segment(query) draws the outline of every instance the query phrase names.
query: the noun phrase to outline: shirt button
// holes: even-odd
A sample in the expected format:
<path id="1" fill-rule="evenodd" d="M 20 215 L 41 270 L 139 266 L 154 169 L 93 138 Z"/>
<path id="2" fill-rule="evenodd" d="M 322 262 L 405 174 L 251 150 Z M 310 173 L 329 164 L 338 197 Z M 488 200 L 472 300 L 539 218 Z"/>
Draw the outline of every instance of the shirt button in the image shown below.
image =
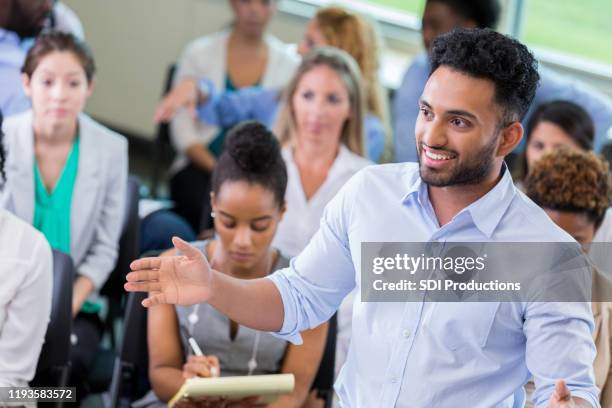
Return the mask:
<path id="1" fill-rule="evenodd" d="M 400 380 L 396 377 L 392 377 L 394 378 L 391 378 L 390 382 L 394 384 L 398 382 Z"/>
<path id="2" fill-rule="evenodd" d="M 406 338 L 410 337 L 411 333 L 410 330 L 406 329 L 402 331 L 402 333 L 405 338 Z"/>

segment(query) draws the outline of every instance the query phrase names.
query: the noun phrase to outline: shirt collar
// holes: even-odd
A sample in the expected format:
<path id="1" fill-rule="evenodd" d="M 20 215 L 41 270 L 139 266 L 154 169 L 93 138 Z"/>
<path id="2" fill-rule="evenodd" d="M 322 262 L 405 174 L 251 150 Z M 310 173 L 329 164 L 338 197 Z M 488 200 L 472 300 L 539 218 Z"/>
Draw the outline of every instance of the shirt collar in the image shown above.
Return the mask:
<path id="1" fill-rule="evenodd" d="M 502 166 L 502 177 L 493 189 L 492 189 L 482 197 L 470 205 L 464 210 L 470 213 L 472 220 L 477 228 L 488 238 L 490 238 L 506 212 L 516 193 L 516 188 L 511 177 L 509 170 L 504 162 Z"/>
<path id="2" fill-rule="evenodd" d="M 494 187 L 482 197 L 458 213 L 455 217 L 455 219 L 463 213 L 469 213 L 476 228 L 489 238 L 490 238 L 500 222 L 516 193 L 516 188 L 511 177 L 510 173 L 504 161 L 502 168 L 502 177 Z M 414 195 L 423 207 L 428 199 L 427 186 L 419 175 L 412 180 L 407 181 L 408 187 L 406 193 L 402 198 L 402 203 L 408 201 Z"/>

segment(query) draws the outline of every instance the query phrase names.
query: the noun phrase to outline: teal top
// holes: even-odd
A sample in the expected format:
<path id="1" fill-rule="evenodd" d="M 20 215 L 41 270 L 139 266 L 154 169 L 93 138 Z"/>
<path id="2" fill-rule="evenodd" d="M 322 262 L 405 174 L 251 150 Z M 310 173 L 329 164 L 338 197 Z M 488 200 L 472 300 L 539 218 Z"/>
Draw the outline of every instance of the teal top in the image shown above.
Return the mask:
<path id="1" fill-rule="evenodd" d="M 222 129 L 209 144 L 208 148 L 214 156 L 218 158 L 221 154 L 223 150 L 226 133 L 228 129 Z M 236 87 L 228 74 L 226 74 L 225 79 L 225 87 L 224 89 L 226 93 L 231 93 L 237 91 L 239 88 Z M 259 86 L 259 81 L 253 86 L 255 87 Z"/>
<path id="2" fill-rule="evenodd" d="M 43 183 L 37 161 L 34 164 L 35 186 L 35 196 L 34 227 L 44 235 L 52 248 L 70 254 L 71 250 L 71 239 L 70 230 L 72 197 L 78 170 L 80 139 L 78 133 L 61 174 L 52 192 L 49 193 Z M 81 311 L 87 313 L 96 313 L 101 309 L 101 305 L 86 300 L 81 307 Z"/>
<path id="3" fill-rule="evenodd" d="M 62 172 L 52 192 L 48 192 L 42 180 L 42 179 L 36 159 L 34 164 L 35 184 L 35 198 L 34 227 L 44 234 L 52 248 L 70 254 L 71 243 L 70 230 L 70 218 L 72 197 L 77 173 L 79 157 L 79 137 L 77 135 Z"/>

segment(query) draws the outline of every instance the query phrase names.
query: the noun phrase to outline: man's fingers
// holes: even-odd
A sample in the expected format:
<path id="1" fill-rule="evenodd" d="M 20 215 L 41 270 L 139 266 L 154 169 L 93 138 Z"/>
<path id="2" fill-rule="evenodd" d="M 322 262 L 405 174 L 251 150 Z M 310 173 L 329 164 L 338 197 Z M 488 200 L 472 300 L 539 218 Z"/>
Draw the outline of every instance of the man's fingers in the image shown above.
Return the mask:
<path id="1" fill-rule="evenodd" d="M 126 280 L 129 282 L 149 282 L 158 281 L 160 274 L 158 270 L 144 269 L 140 270 L 131 272 L 126 275 Z"/>
<path id="2" fill-rule="evenodd" d="M 133 261 L 130 265 L 131 270 L 136 271 L 142 270 L 159 269 L 161 265 L 162 261 L 159 257 L 148 257 L 146 258 L 138 259 Z"/>
<path id="3" fill-rule="evenodd" d="M 192 259 L 201 258 L 202 256 L 200 251 L 186 242 L 180 238 L 175 236 L 171 239 L 176 249 L 182 252 L 187 258 Z"/>
<path id="4" fill-rule="evenodd" d="M 156 281 L 151 282 L 128 282 L 124 284 L 124 289 L 129 292 L 153 292 L 153 293 L 161 291 L 161 284 Z"/>
<path id="5" fill-rule="evenodd" d="M 166 304 L 165 295 L 164 297 L 163 293 L 159 293 L 154 295 L 150 296 L 142 301 L 142 305 L 147 308 L 155 306 L 161 304 Z"/>

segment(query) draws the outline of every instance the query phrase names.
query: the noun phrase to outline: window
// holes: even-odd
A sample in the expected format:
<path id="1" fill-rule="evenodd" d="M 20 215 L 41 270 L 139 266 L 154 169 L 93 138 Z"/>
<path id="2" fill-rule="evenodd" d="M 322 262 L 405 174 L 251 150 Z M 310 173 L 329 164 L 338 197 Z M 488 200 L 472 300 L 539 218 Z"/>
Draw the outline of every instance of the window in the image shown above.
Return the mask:
<path id="1" fill-rule="evenodd" d="M 419 16 L 422 12 L 424 0 L 371 0 L 368 2 L 392 9 L 396 11 L 405 12 Z"/>
<path id="2" fill-rule="evenodd" d="M 526 0 L 525 5 L 521 38 L 528 44 L 541 49 L 553 50 L 562 54 L 583 57 L 596 62 L 612 66 L 612 49 L 610 45 L 612 38 L 612 10 L 609 0 Z"/>

